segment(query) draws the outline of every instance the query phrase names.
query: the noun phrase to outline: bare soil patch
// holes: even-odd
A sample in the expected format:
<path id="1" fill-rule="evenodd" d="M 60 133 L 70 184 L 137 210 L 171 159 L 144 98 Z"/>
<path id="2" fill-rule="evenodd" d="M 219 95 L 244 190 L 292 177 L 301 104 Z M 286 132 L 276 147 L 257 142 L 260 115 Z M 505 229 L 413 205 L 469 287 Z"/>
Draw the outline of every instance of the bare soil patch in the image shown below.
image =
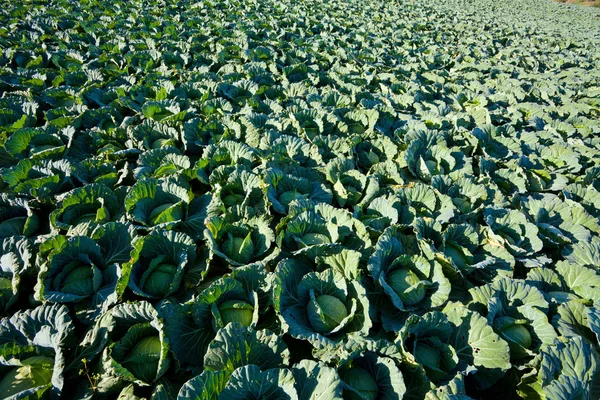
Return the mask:
<path id="1" fill-rule="evenodd" d="M 584 6 L 600 7 L 600 0 L 556 0 L 562 3 L 576 4 Z"/>

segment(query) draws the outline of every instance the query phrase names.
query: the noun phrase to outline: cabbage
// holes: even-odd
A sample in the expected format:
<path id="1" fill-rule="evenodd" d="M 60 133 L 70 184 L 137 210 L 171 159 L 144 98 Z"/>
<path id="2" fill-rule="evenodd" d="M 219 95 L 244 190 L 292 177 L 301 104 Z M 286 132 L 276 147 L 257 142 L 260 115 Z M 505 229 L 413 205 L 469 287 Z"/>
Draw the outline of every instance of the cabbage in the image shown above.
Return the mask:
<path id="1" fill-rule="evenodd" d="M 94 222 L 96 219 L 96 213 L 95 212 L 91 213 L 84 214 L 72 220 L 71 223 L 73 226 L 84 223 L 89 222 Z"/>
<path id="2" fill-rule="evenodd" d="M 308 305 L 307 312 L 311 325 L 316 332 L 321 333 L 327 333 L 334 329 L 348 316 L 348 312 L 343 302 L 334 296 L 328 295 L 322 295 L 316 298 L 316 302 L 310 301 Z"/>
<path id="3" fill-rule="evenodd" d="M 74 226 L 80 224 L 88 222 L 106 222 L 110 220 L 110 215 L 109 210 L 103 207 L 97 208 L 91 205 L 87 208 L 92 212 L 82 214 L 70 221 L 70 225 Z M 68 220 L 69 210 L 67 210 L 63 215 L 63 220 Z M 79 211 L 76 208 L 75 212 Z"/>
<path id="4" fill-rule="evenodd" d="M 494 326 L 499 330 L 502 337 L 508 342 L 510 349 L 512 358 L 517 359 L 525 358 L 529 355 L 527 351 L 532 345 L 532 338 L 530 333 L 526 326 L 527 320 L 521 319 L 516 319 L 509 317 L 499 317 L 494 322 Z"/>
<path id="5" fill-rule="evenodd" d="M 232 234 L 228 234 L 228 238 L 223 242 L 223 252 L 229 257 L 233 260 L 243 264 L 249 263 L 252 259 L 255 250 L 254 245 L 251 238 L 251 233 L 248 233 L 245 238 L 233 236 Z"/>
<path id="6" fill-rule="evenodd" d="M 149 295 L 155 297 L 164 297 L 168 292 L 170 288 L 170 284 L 177 270 L 177 266 L 170 264 L 158 264 L 162 261 L 159 259 L 154 259 L 150 265 L 149 274 L 145 280 L 143 280 L 143 290 Z M 157 264 L 159 265 L 152 265 Z"/>
<path id="7" fill-rule="evenodd" d="M 447 374 L 440 369 L 441 355 L 439 350 L 421 341 L 420 341 L 415 344 L 414 354 L 415 360 L 425 368 L 427 372 L 429 377 L 433 380 L 438 380 L 444 377 Z"/>
<path id="8" fill-rule="evenodd" d="M 101 282 L 94 278 L 94 266 L 90 265 L 83 265 L 78 261 L 73 261 L 65 266 L 63 270 L 65 272 L 56 276 L 56 283 L 60 283 L 54 286 L 60 287 L 61 291 L 65 293 L 81 296 L 87 296 L 97 291 L 100 286 Z"/>
<path id="9" fill-rule="evenodd" d="M 358 203 L 362 195 L 361 182 L 352 176 L 345 176 L 334 185 L 335 192 L 338 198 L 337 199 L 338 203 L 343 207 L 347 205 L 354 205 Z"/>
<path id="10" fill-rule="evenodd" d="M 0 392 L 3 398 L 9 398 L 26 390 L 50 384 L 52 379 L 54 360 L 51 358 L 40 356 L 34 356 L 22 361 L 23 366 L 16 366 L 11 368 L 4 376 L 0 382 Z"/>
<path id="11" fill-rule="evenodd" d="M 152 149 L 157 149 L 170 146 L 175 147 L 176 147 L 177 143 L 175 139 L 171 138 L 161 138 L 154 141 L 151 146 Z"/>
<path id="12" fill-rule="evenodd" d="M 148 217 L 148 222 L 153 225 L 156 225 L 158 219 L 162 213 L 170 208 L 173 204 L 168 203 L 170 204 L 164 204 L 155 208 L 150 214 Z M 182 217 L 180 216 L 179 216 L 173 219 L 178 219 Z"/>
<path id="13" fill-rule="evenodd" d="M 299 245 L 300 249 L 301 248 L 314 245 L 327 244 L 331 242 L 329 237 L 323 234 L 317 233 L 307 233 L 301 237 Z"/>
<path id="14" fill-rule="evenodd" d="M 121 363 L 138 379 L 145 382 L 151 382 L 155 379 L 162 348 L 161 342 L 159 336 L 152 336 L 146 337 L 137 342 L 129 352 L 126 359 Z"/>
<path id="15" fill-rule="evenodd" d="M 435 175 L 439 174 L 438 163 L 434 160 L 428 160 L 424 161 L 424 163 L 425 166 L 429 172 L 430 175 Z M 421 161 L 422 162 L 423 162 L 422 158 Z"/>
<path id="16" fill-rule="evenodd" d="M 359 158 L 362 164 L 366 167 L 370 167 L 380 162 L 381 160 L 378 154 L 371 149 L 370 150 L 361 152 L 359 155 Z"/>
<path id="17" fill-rule="evenodd" d="M 228 300 L 221 304 L 218 308 L 222 319 L 225 325 L 229 323 L 239 322 L 244 326 L 251 326 L 253 319 L 253 314 L 254 310 L 253 306 L 244 301 L 234 300 Z"/>
<path id="18" fill-rule="evenodd" d="M 525 348 L 530 348 L 532 343 L 532 339 L 530 334 L 526 327 L 522 325 L 513 325 L 502 329 L 502 336 L 506 339 L 516 344 Z"/>
<path id="19" fill-rule="evenodd" d="M 279 197 L 279 199 L 280 203 L 286 207 L 289 207 L 289 205 L 292 201 L 302 197 L 304 196 L 303 194 L 294 189 L 295 190 L 286 191 L 282 193 Z"/>
<path id="20" fill-rule="evenodd" d="M 445 255 L 451 259 L 458 267 L 464 268 L 468 265 L 468 261 L 467 259 L 461 250 L 453 246 L 447 246 L 444 250 Z"/>
<path id="21" fill-rule="evenodd" d="M 48 150 L 56 148 L 57 146 L 50 144 L 46 144 L 44 145 L 38 145 L 40 146 L 31 145 L 30 154 L 32 155 L 36 153 L 40 153 L 46 150 Z"/>
<path id="22" fill-rule="evenodd" d="M 242 204 L 246 195 L 243 187 L 235 185 L 228 185 L 223 188 L 221 194 L 221 198 L 224 204 L 229 207 L 237 205 Z"/>
<path id="23" fill-rule="evenodd" d="M 2 237 L 10 237 L 11 234 L 18 235 L 24 231 L 25 225 L 27 221 L 27 217 L 14 217 L 0 222 L 0 232 L 6 232 L 6 234 L 3 234 Z"/>
<path id="24" fill-rule="evenodd" d="M 4 277 L 0 277 L 0 294 L 2 291 L 6 291 L 11 292 L 12 290 L 12 280 Z"/>
<path id="25" fill-rule="evenodd" d="M 361 397 L 352 391 L 344 391 L 344 399 L 353 400 L 376 400 L 379 391 L 377 384 L 369 372 L 362 368 L 356 367 L 339 370 L 339 374 L 342 380 L 349 386 L 361 395 Z"/>
<path id="26" fill-rule="evenodd" d="M 93 273 L 92 269 L 88 266 L 80 266 L 73 270 L 66 278 L 63 283 L 62 288 L 62 292 L 78 295 L 86 295 L 90 294 L 93 290 Z"/>
<path id="27" fill-rule="evenodd" d="M 424 299 L 426 294 L 426 290 L 424 285 L 415 286 L 421 281 L 417 275 L 409 269 L 405 268 L 400 268 L 391 272 L 388 276 L 387 282 L 394 291 L 400 298 L 404 304 L 411 306 L 412 305 L 416 305 Z"/>

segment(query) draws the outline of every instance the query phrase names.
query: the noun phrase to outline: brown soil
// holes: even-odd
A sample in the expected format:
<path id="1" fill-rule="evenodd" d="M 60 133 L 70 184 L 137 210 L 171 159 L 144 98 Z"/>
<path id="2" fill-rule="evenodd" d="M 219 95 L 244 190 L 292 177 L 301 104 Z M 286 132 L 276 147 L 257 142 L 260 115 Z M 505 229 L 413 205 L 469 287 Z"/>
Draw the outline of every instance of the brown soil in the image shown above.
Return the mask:
<path id="1" fill-rule="evenodd" d="M 600 0 L 556 0 L 562 3 L 579 4 L 577 5 L 589 6 L 600 7 Z"/>

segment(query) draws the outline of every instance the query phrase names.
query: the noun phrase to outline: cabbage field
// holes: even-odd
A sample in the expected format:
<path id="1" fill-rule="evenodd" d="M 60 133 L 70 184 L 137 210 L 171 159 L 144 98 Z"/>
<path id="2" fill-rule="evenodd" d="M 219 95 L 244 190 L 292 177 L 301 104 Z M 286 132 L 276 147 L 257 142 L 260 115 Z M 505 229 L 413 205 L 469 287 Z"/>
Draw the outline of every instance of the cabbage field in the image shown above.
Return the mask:
<path id="1" fill-rule="evenodd" d="M 600 388 L 600 9 L 536 0 L 10 0 L 0 6 L 0 399 L 306 400 L 466 400 L 470 399 L 599 400 Z"/>

